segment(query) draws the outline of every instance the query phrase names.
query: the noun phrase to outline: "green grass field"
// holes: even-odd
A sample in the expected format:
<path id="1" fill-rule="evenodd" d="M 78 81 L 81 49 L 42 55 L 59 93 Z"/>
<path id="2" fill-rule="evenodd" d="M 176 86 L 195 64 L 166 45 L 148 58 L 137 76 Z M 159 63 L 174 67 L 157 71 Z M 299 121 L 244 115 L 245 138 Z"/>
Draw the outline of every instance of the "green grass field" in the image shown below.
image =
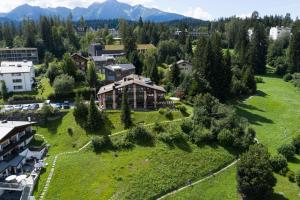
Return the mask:
<path id="1" fill-rule="evenodd" d="M 165 144 L 157 142 L 155 147 L 147 147 L 137 146 L 132 150 L 116 152 L 107 152 L 99 154 L 94 153 L 91 149 L 81 153 L 77 154 L 60 157 L 48 192 L 45 199 L 69 199 L 76 200 L 87 199 L 92 200 L 111 199 L 152 199 L 173 189 L 186 184 L 189 179 L 195 180 L 205 176 L 205 175 L 217 170 L 233 161 L 236 158 L 221 147 L 198 147 L 188 143 L 183 146 L 171 148 Z"/>
<path id="2" fill-rule="evenodd" d="M 291 84 L 283 81 L 282 79 L 274 77 L 263 77 L 265 83 L 258 84 L 258 91 L 257 95 L 249 99 L 245 103 L 241 102 L 236 105 L 237 112 L 242 116 L 248 119 L 252 127 L 256 130 L 258 140 L 263 144 L 267 146 L 272 154 L 276 153 L 279 146 L 283 144 L 291 142 L 292 138 L 300 133 L 300 91 Z M 179 199 L 182 197 L 189 197 L 185 199 L 202 199 L 204 200 L 211 199 L 219 199 L 217 198 L 213 198 L 212 191 L 216 196 L 221 189 L 223 198 L 224 199 L 240 199 L 232 192 L 236 191 L 235 171 L 232 170 L 219 176 L 214 179 L 198 185 L 192 190 L 185 190 L 169 198 L 172 199 Z M 300 188 L 294 183 L 289 182 L 287 177 L 276 175 L 277 180 L 277 184 L 275 188 L 276 193 L 273 199 L 284 199 L 295 200 L 300 198 Z M 300 170 L 300 157 L 298 156 L 291 162 L 289 162 L 289 168 L 295 172 Z M 213 186 L 210 184 L 222 180 L 228 180 L 226 184 L 217 184 Z M 213 188 L 209 190 L 205 189 L 210 185 Z M 197 194 L 202 195 L 197 198 Z"/>

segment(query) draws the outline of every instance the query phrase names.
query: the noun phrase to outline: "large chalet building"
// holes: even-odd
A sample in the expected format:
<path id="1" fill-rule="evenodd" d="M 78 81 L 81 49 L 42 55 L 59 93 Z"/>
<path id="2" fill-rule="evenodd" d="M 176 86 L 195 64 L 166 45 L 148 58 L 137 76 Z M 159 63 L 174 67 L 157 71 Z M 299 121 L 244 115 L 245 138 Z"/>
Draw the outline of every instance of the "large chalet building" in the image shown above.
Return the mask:
<path id="1" fill-rule="evenodd" d="M 166 92 L 164 88 L 155 84 L 148 78 L 132 74 L 126 77 L 121 80 L 105 86 L 101 87 L 98 93 L 99 105 L 101 109 L 121 109 L 123 91 L 126 89 L 128 95 L 128 99 L 130 106 L 134 109 L 145 109 L 158 108 L 165 100 L 164 96 Z"/>

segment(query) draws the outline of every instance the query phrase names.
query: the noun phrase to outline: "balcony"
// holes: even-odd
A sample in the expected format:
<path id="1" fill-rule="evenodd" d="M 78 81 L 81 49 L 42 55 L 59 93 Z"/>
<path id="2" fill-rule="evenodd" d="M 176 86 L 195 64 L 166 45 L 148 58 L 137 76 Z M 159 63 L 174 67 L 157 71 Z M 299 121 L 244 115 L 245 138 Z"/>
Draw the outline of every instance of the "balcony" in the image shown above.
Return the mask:
<path id="1" fill-rule="evenodd" d="M 33 130 L 31 131 L 27 131 L 26 130 L 25 135 L 24 135 L 18 139 L 20 140 L 18 141 L 14 141 L 9 144 L 10 145 L 5 146 L 1 152 L 0 151 L 0 156 L 2 156 L 6 154 L 8 152 L 12 150 L 17 146 L 20 145 L 20 144 L 28 139 L 33 136 L 36 132 L 37 131 Z"/>

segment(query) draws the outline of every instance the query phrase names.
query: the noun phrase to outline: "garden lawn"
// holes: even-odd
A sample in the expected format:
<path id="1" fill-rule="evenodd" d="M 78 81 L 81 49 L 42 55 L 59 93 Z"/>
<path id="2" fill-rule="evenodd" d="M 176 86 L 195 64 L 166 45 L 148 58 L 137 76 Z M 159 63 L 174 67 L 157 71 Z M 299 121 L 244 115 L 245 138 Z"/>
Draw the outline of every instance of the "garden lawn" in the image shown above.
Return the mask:
<path id="1" fill-rule="evenodd" d="M 251 125 L 256 131 L 259 142 L 267 146 L 272 155 L 277 154 L 277 148 L 283 144 L 290 143 L 294 137 L 300 133 L 300 91 L 290 83 L 286 83 L 281 78 L 269 77 L 263 77 L 264 83 L 258 85 L 258 90 L 257 95 L 243 102 L 238 103 L 236 107 L 238 114 L 248 119 Z M 287 177 L 276 175 L 277 180 L 277 184 L 275 188 L 275 193 L 273 199 L 284 199 L 295 200 L 300 199 L 300 188 L 294 183 L 289 182 Z M 218 184 L 214 185 L 214 190 L 217 196 L 219 189 L 223 191 L 224 197 L 232 195 L 234 182 L 235 182 L 235 173 L 224 173 L 224 179 L 230 180 L 226 185 Z M 211 190 L 202 189 L 208 185 L 211 180 L 208 180 L 207 183 L 203 183 L 194 188 L 200 188 L 189 191 L 183 191 L 174 196 L 174 198 L 189 195 L 192 197 L 200 193 L 204 200 L 211 199 Z M 295 172 L 300 170 L 300 157 L 296 155 L 296 158 L 289 162 L 289 168 Z M 223 190 L 223 188 L 227 186 L 227 190 Z M 235 200 L 239 198 L 231 198 Z"/>
<path id="2" fill-rule="evenodd" d="M 97 155 L 90 149 L 78 154 L 59 157 L 54 175 L 45 199 L 49 200 L 56 199 L 69 199 L 76 200 L 87 199 L 91 200 L 112 199 L 132 199 L 136 200 L 143 199 L 154 199 L 162 194 L 186 184 L 189 179 L 196 180 L 225 166 L 233 161 L 236 158 L 221 147 L 214 147 L 206 146 L 200 148 L 190 143 L 184 144 L 171 148 L 163 143 L 157 142 L 155 147 L 147 147 L 137 146 L 131 150 L 116 152 L 106 152 Z"/>
<path id="3" fill-rule="evenodd" d="M 43 99 L 48 99 L 49 96 L 53 93 L 54 93 L 54 90 L 50 84 L 50 82 L 48 78 L 44 77 L 43 77 L 39 80 L 38 87 L 38 92 L 37 97 Z"/>

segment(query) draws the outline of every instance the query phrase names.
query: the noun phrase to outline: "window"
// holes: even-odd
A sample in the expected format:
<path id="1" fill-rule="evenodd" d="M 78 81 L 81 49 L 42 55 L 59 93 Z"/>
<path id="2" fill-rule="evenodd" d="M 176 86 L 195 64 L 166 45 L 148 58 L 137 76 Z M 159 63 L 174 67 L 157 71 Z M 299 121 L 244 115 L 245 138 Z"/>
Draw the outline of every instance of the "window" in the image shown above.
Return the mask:
<path id="1" fill-rule="evenodd" d="M 21 76 L 21 73 L 13 73 L 12 76 Z"/>
<path id="2" fill-rule="evenodd" d="M 13 79 L 13 83 L 21 83 L 22 81 L 22 79 Z"/>
<path id="3" fill-rule="evenodd" d="M 14 90 L 19 90 L 23 89 L 23 86 L 14 86 Z"/>

